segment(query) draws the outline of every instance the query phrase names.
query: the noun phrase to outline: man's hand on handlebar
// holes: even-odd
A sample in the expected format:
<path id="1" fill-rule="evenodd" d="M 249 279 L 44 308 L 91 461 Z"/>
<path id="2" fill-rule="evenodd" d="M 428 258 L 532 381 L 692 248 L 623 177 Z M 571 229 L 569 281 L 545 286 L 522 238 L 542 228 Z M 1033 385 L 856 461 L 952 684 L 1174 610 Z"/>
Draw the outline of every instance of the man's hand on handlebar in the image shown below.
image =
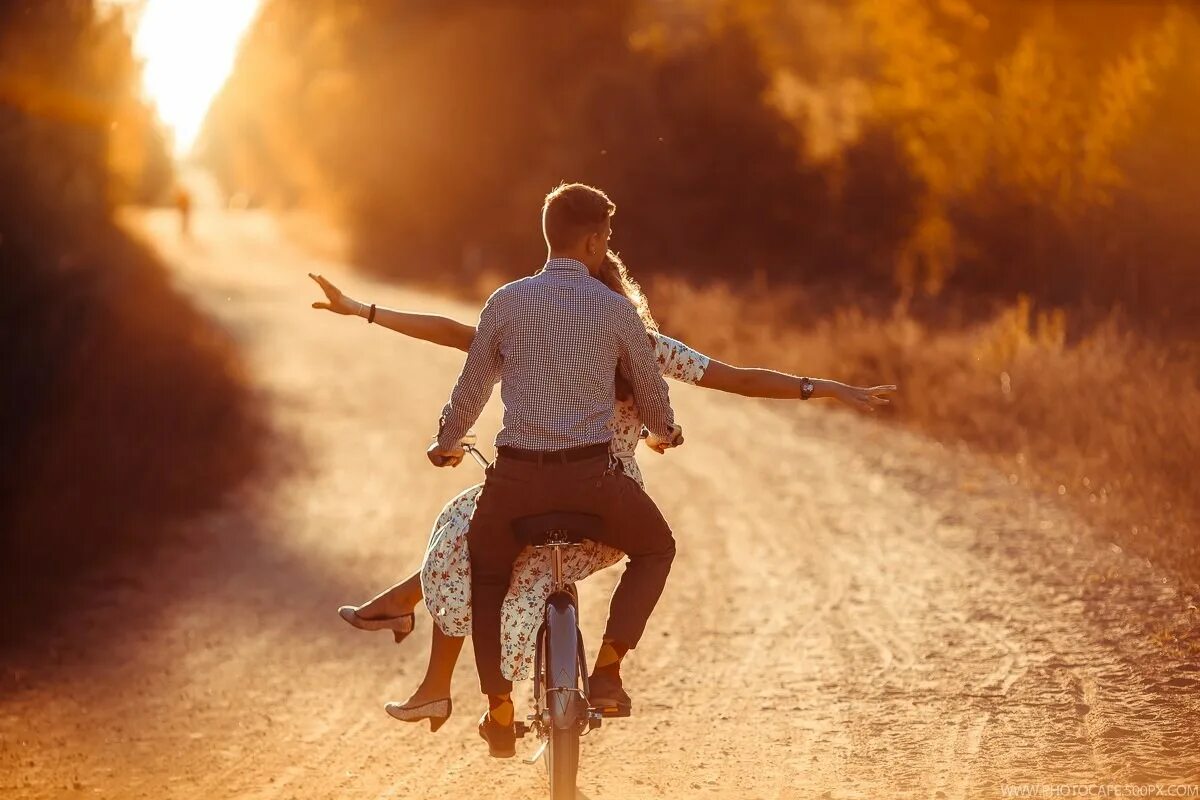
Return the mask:
<path id="1" fill-rule="evenodd" d="M 457 467 L 462 461 L 465 455 L 465 450 L 461 445 L 449 451 L 443 450 L 437 441 L 435 440 L 426 451 L 427 457 L 432 464 L 437 467 Z"/>
<path id="2" fill-rule="evenodd" d="M 678 425 L 671 425 L 671 439 L 661 439 L 652 433 L 648 433 L 645 438 L 647 446 L 654 451 L 660 454 L 665 454 L 666 450 L 672 448 L 680 446 L 684 441 L 682 427 Z"/>

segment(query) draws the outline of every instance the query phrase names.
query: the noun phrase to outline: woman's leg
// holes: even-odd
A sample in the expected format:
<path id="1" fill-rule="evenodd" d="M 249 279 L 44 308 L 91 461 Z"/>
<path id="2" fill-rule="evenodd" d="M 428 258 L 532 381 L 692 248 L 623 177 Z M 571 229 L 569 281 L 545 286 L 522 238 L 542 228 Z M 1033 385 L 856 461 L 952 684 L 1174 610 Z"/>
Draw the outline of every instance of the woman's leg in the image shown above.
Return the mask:
<path id="1" fill-rule="evenodd" d="M 417 706 L 437 700 L 450 697 L 453 673 L 464 642 L 464 637 L 452 637 L 445 634 L 435 623 L 432 627 L 432 638 L 430 655 L 424 679 L 404 705 L 410 707 Z"/>
<path id="2" fill-rule="evenodd" d="M 481 488 L 481 484 L 463 491 L 443 508 L 434 524 L 429 548 L 426 553 L 427 560 L 431 551 L 440 545 L 449 547 L 451 556 L 455 555 L 453 546 L 456 540 L 465 540 L 467 523 L 472 515 L 476 499 Z M 361 619 L 386 619 L 410 613 L 423 598 L 421 575 L 419 571 L 374 597 L 356 611 Z M 465 551 L 460 557 L 466 559 Z"/>
<path id="3" fill-rule="evenodd" d="M 410 613 L 422 599 L 422 589 L 419 571 L 379 594 L 357 609 L 357 613 L 360 618 L 369 620 L 393 618 Z"/>
<path id="4" fill-rule="evenodd" d="M 424 678 L 402 707 L 415 707 L 450 697 L 453 673 L 466 636 L 470 629 L 469 577 L 463 577 L 463 566 L 469 564 L 466 542 L 467 523 L 474 509 L 475 500 L 481 487 L 477 486 L 463 492 L 446 506 L 435 524 L 421 572 L 394 588 L 398 594 L 406 594 L 414 605 L 420 599 L 425 598 L 430 608 L 437 610 L 432 627 L 430 655 Z M 425 576 L 430 596 L 423 598 L 421 575 Z M 447 629 L 458 635 L 447 635 Z"/>

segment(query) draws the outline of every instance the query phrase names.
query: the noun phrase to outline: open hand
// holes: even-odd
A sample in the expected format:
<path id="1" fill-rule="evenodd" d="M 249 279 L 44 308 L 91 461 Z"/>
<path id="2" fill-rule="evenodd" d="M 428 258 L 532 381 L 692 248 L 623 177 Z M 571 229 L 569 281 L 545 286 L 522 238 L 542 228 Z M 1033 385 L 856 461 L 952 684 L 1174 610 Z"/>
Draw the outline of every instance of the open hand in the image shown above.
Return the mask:
<path id="1" fill-rule="evenodd" d="M 320 287 L 329 302 L 312 302 L 312 308 L 329 310 L 342 315 L 358 315 L 362 306 L 361 303 L 350 298 L 326 279 L 317 274 L 309 273 L 309 277 L 313 279 Z"/>
<path id="2" fill-rule="evenodd" d="M 890 405 L 890 395 L 895 394 L 898 390 L 896 385 L 885 385 L 870 387 L 859 387 L 844 385 L 840 385 L 835 395 L 839 401 L 859 410 L 871 412 L 880 407 Z"/>

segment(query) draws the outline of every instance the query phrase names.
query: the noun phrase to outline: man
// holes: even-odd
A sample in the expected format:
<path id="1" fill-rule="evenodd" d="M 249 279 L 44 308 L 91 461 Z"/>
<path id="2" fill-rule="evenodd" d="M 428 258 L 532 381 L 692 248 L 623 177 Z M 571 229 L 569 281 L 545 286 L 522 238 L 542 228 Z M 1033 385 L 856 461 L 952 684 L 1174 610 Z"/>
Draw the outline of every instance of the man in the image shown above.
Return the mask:
<path id="1" fill-rule="evenodd" d="M 542 223 L 549 254 L 543 271 L 497 289 L 484 307 L 464 368 L 442 415 L 437 442 L 430 447 L 429 459 L 439 466 L 457 465 L 464 455 L 459 442 L 478 417 L 499 379 L 504 407 L 503 427 L 496 439 L 497 458 L 488 472 L 468 532 L 472 574 L 473 641 L 481 688 L 490 704 L 478 727 L 493 757 L 511 757 L 516 753 L 511 685 L 500 670 L 500 617 L 514 562 L 522 547 L 510 529 L 514 518 L 551 511 L 575 511 L 599 515 L 604 521 L 603 542 L 626 552 L 630 561 L 611 599 L 608 625 L 590 683 L 593 705 L 631 706 L 618 673 L 622 656 L 636 645 L 665 584 L 675 550 L 672 532 L 653 502 L 608 454 L 614 403 L 614 379 L 618 369 L 630 383 L 643 422 L 656 437 L 674 445 L 682 441 L 646 331 L 631 304 L 595 278 L 607 250 L 615 207 L 602 191 L 582 184 L 560 185 L 545 198 Z"/>

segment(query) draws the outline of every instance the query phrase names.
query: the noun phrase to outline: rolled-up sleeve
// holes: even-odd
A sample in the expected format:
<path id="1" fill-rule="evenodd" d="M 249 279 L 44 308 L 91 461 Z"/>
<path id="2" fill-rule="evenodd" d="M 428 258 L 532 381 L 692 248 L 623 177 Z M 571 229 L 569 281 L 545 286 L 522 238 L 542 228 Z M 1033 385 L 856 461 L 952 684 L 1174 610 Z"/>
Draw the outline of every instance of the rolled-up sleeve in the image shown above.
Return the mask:
<path id="1" fill-rule="evenodd" d="M 614 324 L 619 345 L 619 369 L 630 382 L 639 414 L 643 423 L 652 433 L 661 438 L 669 438 L 669 429 L 674 423 L 673 409 L 670 404 L 668 388 L 645 328 L 634 309 L 625 301 L 615 305 Z"/>
<path id="2" fill-rule="evenodd" d="M 464 366 L 448 402 L 442 411 L 439 426 L 438 443 L 444 451 L 455 447 L 479 417 L 501 375 L 502 365 L 500 342 L 503 326 L 504 289 L 493 294 L 482 309 L 474 338 L 468 352 Z"/>

